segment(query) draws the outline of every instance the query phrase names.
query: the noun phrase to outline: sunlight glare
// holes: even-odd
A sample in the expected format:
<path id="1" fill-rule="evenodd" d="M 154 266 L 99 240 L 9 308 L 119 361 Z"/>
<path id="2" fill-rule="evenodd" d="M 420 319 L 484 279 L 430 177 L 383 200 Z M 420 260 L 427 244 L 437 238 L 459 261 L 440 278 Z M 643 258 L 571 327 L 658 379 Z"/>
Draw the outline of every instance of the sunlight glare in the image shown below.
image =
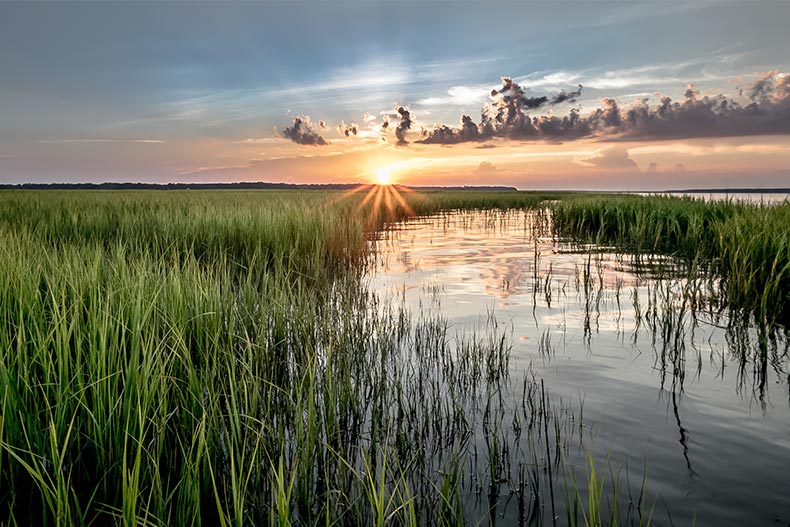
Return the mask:
<path id="1" fill-rule="evenodd" d="M 392 177 L 392 170 L 387 167 L 381 167 L 374 171 L 374 173 L 376 176 L 378 184 L 383 185 L 389 185 L 391 181 Z"/>

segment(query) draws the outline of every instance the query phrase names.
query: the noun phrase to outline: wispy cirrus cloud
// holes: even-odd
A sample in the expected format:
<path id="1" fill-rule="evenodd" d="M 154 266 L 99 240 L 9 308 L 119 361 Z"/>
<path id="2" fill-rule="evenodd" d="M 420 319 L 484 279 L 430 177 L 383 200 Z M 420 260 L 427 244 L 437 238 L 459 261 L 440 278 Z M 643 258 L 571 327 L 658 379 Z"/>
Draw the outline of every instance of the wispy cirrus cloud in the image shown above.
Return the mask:
<path id="1" fill-rule="evenodd" d="M 479 105 L 485 102 L 492 87 L 488 86 L 466 86 L 460 85 L 449 88 L 445 96 L 440 96 L 428 97 L 417 101 L 417 104 L 423 106 L 438 106 L 447 105 L 456 106 Z"/>
<path id="2" fill-rule="evenodd" d="M 282 141 L 282 139 L 277 137 L 266 137 L 262 138 L 248 138 L 235 142 L 238 144 L 254 145 L 269 144 L 277 143 Z"/>
<path id="3" fill-rule="evenodd" d="M 515 80 L 524 88 L 553 88 L 566 87 L 581 84 L 590 89 L 603 90 L 613 90 L 637 88 L 646 86 L 659 88 L 708 81 L 721 81 L 733 77 L 733 69 L 741 59 L 748 56 L 748 52 L 739 52 L 726 48 L 678 62 L 665 62 L 606 70 L 594 69 L 575 71 L 566 70 L 537 72 L 522 76 L 516 76 Z"/>
<path id="4" fill-rule="evenodd" d="M 520 85 L 526 88 L 538 88 L 562 86 L 570 86 L 578 83 L 583 80 L 583 72 L 559 71 L 553 72 L 536 72 L 526 76 L 518 77 L 516 79 Z"/>

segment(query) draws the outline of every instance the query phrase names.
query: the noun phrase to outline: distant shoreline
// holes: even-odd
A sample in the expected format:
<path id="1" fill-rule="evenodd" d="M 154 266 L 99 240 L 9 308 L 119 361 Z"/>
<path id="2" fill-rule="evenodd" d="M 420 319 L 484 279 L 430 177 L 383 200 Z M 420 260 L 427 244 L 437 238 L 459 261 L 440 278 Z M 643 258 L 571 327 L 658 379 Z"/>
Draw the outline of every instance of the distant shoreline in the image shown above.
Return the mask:
<path id="1" fill-rule="evenodd" d="M 761 194 L 790 193 L 790 188 L 720 188 L 716 188 L 712 189 L 678 189 L 658 191 L 656 192 L 665 193 L 707 193 L 736 194 L 740 193 Z"/>
<path id="2" fill-rule="evenodd" d="M 335 184 L 304 184 L 253 182 L 240 182 L 236 183 L 169 183 L 165 184 L 145 183 L 36 183 L 14 184 L 0 184 L 0 190 L 351 190 L 361 187 L 373 186 L 373 184 L 365 183 Z M 428 186 L 392 185 L 398 187 L 422 190 L 489 191 L 519 191 L 513 186 Z"/>
<path id="3" fill-rule="evenodd" d="M 119 183 L 107 182 L 103 183 L 40 183 L 0 184 L 0 190 L 162 190 L 166 191 L 171 190 L 351 190 L 361 187 L 375 186 L 369 183 L 328 184 L 303 184 L 260 182 L 215 183 L 133 183 L 129 182 Z M 697 194 L 790 194 L 790 187 L 786 188 L 706 188 L 647 190 L 593 190 L 583 189 L 569 190 L 549 189 L 523 190 L 529 192 L 593 193 L 610 194 L 620 193 L 631 194 L 653 193 L 657 194 L 672 193 Z M 397 187 L 425 191 L 443 190 L 458 191 L 520 191 L 516 187 L 501 185 L 466 185 L 462 186 L 410 185 L 395 185 Z"/>

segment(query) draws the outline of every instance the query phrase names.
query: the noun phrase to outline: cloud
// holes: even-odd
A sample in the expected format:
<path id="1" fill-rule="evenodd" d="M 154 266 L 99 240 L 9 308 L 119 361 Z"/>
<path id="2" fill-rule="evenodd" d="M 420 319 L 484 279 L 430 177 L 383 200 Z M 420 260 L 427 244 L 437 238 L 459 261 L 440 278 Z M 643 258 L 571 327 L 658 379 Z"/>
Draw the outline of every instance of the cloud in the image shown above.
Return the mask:
<path id="1" fill-rule="evenodd" d="M 476 124 L 469 115 L 462 115 L 461 126 L 457 128 L 441 125 L 424 132 L 424 138 L 418 142 L 432 144 L 450 144 L 487 139 L 493 137 L 504 137 L 530 131 L 533 127 L 529 112 L 545 106 L 571 102 L 575 102 L 581 94 L 582 88 L 581 84 L 575 91 L 568 92 L 564 89 L 553 95 L 531 96 L 526 94 L 523 88 L 510 77 L 502 77 L 502 88 L 490 91 L 491 102 L 483 106 L 480 125 Z"/>
<path id="2" fill-rule="evenodd" d="M 345 137 L 356 136 L 359 132 L 359 127 L 355 122 L 349 125 L 342 121 L 337 127 L 338 132 Z"/>
<path id="3" fill-rule="evenodd" d="M 574 161 L 577 165 L 609 171 L 613 170 L 622 171 L 638 171 L 638 165 L 631 159 L 627 148 L 618 146 L 596 149 L 592 154 L 582 157 L 577 157 Z"/>
<path id="4" fill-rule="evenodd" d="M 426 106 L 449 105 L 461 106 L 479 104 L 483 104 L 487 97 L 488 90 L 484 87 L 454 86 L 447 90 L 447 96 L 443 97 L 430 97 L 418 101 L 417 104 Z"/>
<path id="5" fill-rule="evenodd" d="M 609 71 L 600 76 L 594 77 L 585 82 L 585 85 L 592 89 L 600 90 L 623 89 L 627 89 L 639 86 L 663 86 L 680 84 L 682 80 L 676 76 L 672 75 L 662 75 L 652 72 L 647 71 L 641 72 L 637 70 L 621 70 L 619 71 Z"/>
<path id="6" fill-rule="evenodd" d="M 547 74 L 535 74 L 525 77 L 520 78 L 519 81 L 520 85 L 529 88 L 551 87 L 566 84 L 571 84 L 576 83 L 581 76 L 579 73 L 573 72 L 558 71 Z"/>
<path id="7" fill-rule="evenodd" d="M 497 170 L 495 166 L 491 162 L 487 161 L 481 161 L 474 173 L 475 176 L 486 178 L 484 177 L 488 177 L 495 176 Z"/>
<path id="8" fill-rule="evenodd" d="M 560 104 L 565 102 L 574 103 L 580 97 L 583 86 L 579 84 L 577 89 L 568 93 L 565 89 L 560 90 L 560 92 L 551 97 L 549 101 L 551 105 L 552 104 Z"/>
<path id="9" fill-rule="evenodd" d="M 293 118 L 293 125 L 284 129 L 283 136 L 290 139 L 295 143 L 303 145 L 321 146 L 329 144 L 321 135 L 314 131 L 310 120 L 309 116 L 298 116 Z"/>
<path id="10" fill-rule="evenodd" d="M 514 78 L 522 87 L 531 88 L 554 89 L 558 87 L 582 84 L 587 88 L 598 90 L 626 89 L 634 87 L 651 87 L 654 91 L 657 87 L 682 85 L 685 81 L 701 82 L 727 79 L 719 72 L 732 70 L 732 66 L 748 55 L 748 52 L 734 52 L 735 45 L 678 62 L 663 62 L 603 71 L 586 70 L 576 71 L 541 71 Z"/>
<path id="11" fill-rule="evenodd" d="M 393 129 L 397 139 L 396 146 L 404 146 L 408 144 L 406 137 L 407 132 L 411 128 L 413 121 L 409 109 L 403 106 L 397 106 L 393 112 L 382 112 L 382 120 L 381 131 L 386 132 L 390 127 L 392 121 L 397 121 L 397 125 Z"/>
<path id="12" fill-rule="evenodd" d="M 265 138 L 249 138 L 236 142 L 242 144 L 249 144 L 253 145 L 278 143 L 281 139 L 274 137 L 269 137 Z"/>
<path id="13" fill-rule="evenodd" d="M 764 73 L 761 78 L 746 87 L 749 99 L 753 102 L 762 104 L 780 101 L 790 99 L 790 75 L 784 74 L 780 76 L 776 70 Z"/>
<path id="14" fill-rule="evenodd" d="M 509 77 L 502 77 L 502 87 L 498 90 L 491 90 L 491 96 L 492 102 L 483 108 L 483 113 L 490 119 L 502 124 L 509 125 L 515 124 L 527 110 L 537 109 L 548 104 L 558 104 L 564 102 L 574 102 L 581 94 L 581 84 L 576 91 L 568 93 L 564 90 L 553 96 L 527 96 L 523 88 Z"/>
<path id="15" fill-rule="evenodd" d="M 446 125 L 439 125 L 430 130 L 423 130 L 424 138 L 417 142 L 432 144 L 453 144 L 484 139 L 489 137 L 484 137 L 478 125 L 467 115 L 461 116 L 461 124 L 459 128 L 452 128 Z"/>
<path id="16" fill-rule="evenodd" d="M 571 108 L 568 114 L 561 116 L 552 114 L 534 115 L 535 111 L 547 105 L 574 101 L 580 95 L 581 87 L 573 92 L 561 92 L 552 96 L 527 96 L 521 87 L 510 78 L 504 77 L 502 89 L 491 91 L 492 102 L 482 108 L 480 124 L 475 123 L 469 115 L 462 115 L 460 126 L 456 128 L 440 125 L 424 132 L 421 143 L 438 144 L 451 144 L 500 138 L 557 142 L 586 138 L 612 141 L 623 140 L 640 141 L 705 137 L 727 137 L 778 134 L 790 134 L 790 75 L 770 72 L 745 88 L 751 102 L 742 104 L 725 95 L 702 96 L 692 85 L 687 85 L 683 101 L 674 101 L 669 97 L 661 97 L 657 104 L 651 106 L 648 99 L 641 99 L 628 108 L 621 108 L 615 98 L 602 98 L 598 108 L 584 116 L 575 108 Z"/>

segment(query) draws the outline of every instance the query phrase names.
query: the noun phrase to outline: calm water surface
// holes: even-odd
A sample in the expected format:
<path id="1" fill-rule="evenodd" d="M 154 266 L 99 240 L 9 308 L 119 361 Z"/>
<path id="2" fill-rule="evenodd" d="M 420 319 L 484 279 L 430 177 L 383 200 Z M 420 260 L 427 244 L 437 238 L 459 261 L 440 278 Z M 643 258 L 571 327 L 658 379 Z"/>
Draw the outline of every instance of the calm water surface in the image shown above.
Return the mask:
<path id="1" fill-rule="evenodd" d="M 452 212 L 399 223 L 375 242 L 379 259 L 367 278 L 371 286 L 391 302 L 400 303 L 412 311 L 430 309 L 442 314 L 456 333 L 484 332 L 494 318 L 512 340 L 509 368 L 514 379 L 533 374 L 544 381 L 552 399 L 583 419 L 585 442 L 569 460 L 582 468 L 590 450 L 638 488 L 645 468 L 648 497 L 655 503 L 654 525 L 787 525 L 790 520 L 790 416 L 786 336 L 768 337 L 753 327 L 730 323 L 726 314 L 717 314 L 708 301 L 718 293 L 715 280 L 688 280 L 683 265 L 665 258 L 634 258 L 596 247 L 583 247 L 551 237 L 547 215 L 530 212 Z M 506 503 L 498 514 L 504 524 L 516 523 Z M 699 300 L 695 305 L 684 300 L 684 291 Z"/>

